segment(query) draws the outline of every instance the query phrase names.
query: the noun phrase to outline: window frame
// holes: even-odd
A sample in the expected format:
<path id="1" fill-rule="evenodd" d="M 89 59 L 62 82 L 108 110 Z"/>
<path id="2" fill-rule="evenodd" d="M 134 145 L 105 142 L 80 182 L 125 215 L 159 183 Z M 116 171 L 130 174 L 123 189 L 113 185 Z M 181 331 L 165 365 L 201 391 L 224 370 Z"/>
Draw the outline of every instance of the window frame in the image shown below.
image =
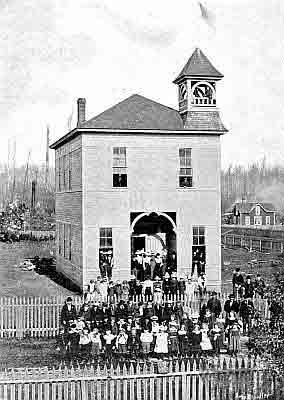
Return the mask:
<path id="1" fill-rule="evenodd" d="M 271 216 L 270 215 L 266 215 L 265 218 L 265 223 L 266 225 L 270 225 L 271 223 Z"/>
<path id="2" fill-rule="evenodd" d="M 192 148 L 190 147 L 181 147 L 183 148 L 179 148 L 179 155 L 178 153 L 179 159 L 178 180 L 178 187 L 184 189 L 189 189 L 193 187 L 193 176 L 192 155 Z M 188 184 L 186 185 L 182 184 L 183 179 L 184 180 L 188 180 Z"/>
<path id="3" fill-rule="evenodd" d="M 112 148 L 112 187 L 115 188 L 126 188 L 128 187 L 127 164 L 127 150 L 126 146 L 116 146 Z M 121 185 L 117 184 L 116 185 L 117 178 L 119 181 L 119 177 L 121 177 L 122 181 Z"/>
<path id="4" fill-rule="evenodd" d="M 254 225 L 258 225 L 258 226 L 263 224 L 263 220 L 261 215 L 255 215 L 254 218 Z M 261 222 L 260 223 L 256 223 L 257 220 Z"/>

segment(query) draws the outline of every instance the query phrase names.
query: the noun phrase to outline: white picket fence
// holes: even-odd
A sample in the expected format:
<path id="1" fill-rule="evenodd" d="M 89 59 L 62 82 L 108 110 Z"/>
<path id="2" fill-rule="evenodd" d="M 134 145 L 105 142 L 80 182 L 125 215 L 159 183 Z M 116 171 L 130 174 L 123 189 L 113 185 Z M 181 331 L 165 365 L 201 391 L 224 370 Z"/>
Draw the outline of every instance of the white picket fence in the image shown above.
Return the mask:
<path id="1" fill-rule="evenodd" d="M 126 364 L 101 368 L 87 367 L 49 369 L 45 368 L 17 371 L 5 371 L 0 374 L 0 398 L 4 400 L 117 400 L 183 400 L 187 399 L 196 400 L 203 400 L 264 399 L 276 393 L 276 385 L 275 378 L 265 369 L 260 360 L 244 358 L 222 359 L 220 357 L 208 360 L 198 360 L 192 359 L 185 362 L 172 361 L 168 362 L 162 361 L 158 363 L 131 363 L 130 367 Z"/>
<path id="2" fill-rule="evenodd" d="M 56 297 L 0 297 L 0 337 L 16 337 L 21 338 L 26 336 L 33 337 L 53 337 L 57 335 L 60 324 L 60 314 L 66 298 L 61 295 Z M 255 299 L 254 302 L 255 307 L 259 312 L 262 318 L 269 318 L 269 310 L 267 300 Z M 203 303 L 207 302 L 209 295 L 200 299 L 197 293 L 190 302 L 189 306 L 192 313 L 198 313 Z M 184 295 L 177 294 L 172 296 L 166 296 L 165 301 L 171 300 L 174 304 L 178 301 L 184 304 Z M 79 296 L 74 296 L 73 301 L 78 311 L 83 302 L 83 298 Z M 145 302 L 150 299 L 141 296 L 137 296 L 132 300 L 136 303 Z M 219 295 L 223 310 L 224 303 L 228 297 L 227 293 Z M 120 299 L 115 299 L 115 303 Z"/>

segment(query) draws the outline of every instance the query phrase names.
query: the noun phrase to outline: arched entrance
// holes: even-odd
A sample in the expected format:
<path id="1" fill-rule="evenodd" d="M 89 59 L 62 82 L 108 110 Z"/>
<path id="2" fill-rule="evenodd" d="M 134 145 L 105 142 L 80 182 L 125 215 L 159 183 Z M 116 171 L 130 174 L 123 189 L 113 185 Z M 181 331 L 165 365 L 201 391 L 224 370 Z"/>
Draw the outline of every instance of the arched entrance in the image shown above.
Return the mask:
<path id="1" fill-rule="evenodd" d="M 131 272 L 136 275 L 137 279 L 143 280 L 147 277 L 155 278 L 153 277 L 158 275 L 162 278 L 165 273 L 176 271 L 177 266 L 176 263 L 176 231 L 175 214 L 174 218 L 166 213 L 160 212 L 153 212 L 149 213 L 140 213 L 134 218 L 131 224 Z"/>

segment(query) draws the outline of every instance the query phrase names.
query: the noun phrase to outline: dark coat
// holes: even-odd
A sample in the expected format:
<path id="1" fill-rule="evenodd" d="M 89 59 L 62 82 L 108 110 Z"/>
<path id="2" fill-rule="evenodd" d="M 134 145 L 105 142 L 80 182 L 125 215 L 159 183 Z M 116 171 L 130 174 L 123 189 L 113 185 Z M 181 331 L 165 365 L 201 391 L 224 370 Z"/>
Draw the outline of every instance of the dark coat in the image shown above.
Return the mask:
<path id="1" fill-rule="evenodd" d="M 72 320 L 75 320 L 77 317 L 76 309 L 74 305 L 72 303 L 70 311 L 68 308 L 67 304 L 64 304 L 61 311 L 61 324 L 65 324 Z"/>
<path id="2" fill-rule="evenodd" d="M 210 298 L 207 303 L 207 307 L 210 311 L 212 313 L 218 318 L 222 310 L 221 303 L 219 299 L 215 298 Z"/>
<path id="3" fill-rule="evenodd" d="M 237 313 L 239 312 L 239 303 L 235 300 L 232 301 L 232 304 L 229 299 L 225 302 L 224 306 L 224 310 L 226 313 L 230 313 L 230 311 L 233 311 Z"/>

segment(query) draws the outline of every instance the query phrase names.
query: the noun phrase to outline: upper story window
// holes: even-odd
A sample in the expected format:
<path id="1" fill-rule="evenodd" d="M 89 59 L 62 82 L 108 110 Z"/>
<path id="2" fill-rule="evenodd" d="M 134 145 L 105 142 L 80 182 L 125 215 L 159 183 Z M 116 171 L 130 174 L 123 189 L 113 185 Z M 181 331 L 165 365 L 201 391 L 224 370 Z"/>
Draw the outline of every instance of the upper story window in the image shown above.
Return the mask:
<path id="1" fill-rule="evenodd" d="M 257 214 L 259 217 L 260 213 L 260 206 L 257 205 L 255 209 L 256 216 Z"/>
<path id="2" fill-rule="evenodd" d="M 112 248 L 113 243 L 112 240 L 112 228 L 100 228 L 100 248 Z"/>
<path id="3" fill-rule="evenodd" d="M 72 190 L 72 154 L 70 153 L 59 157 L 56 164 L 56 176 L 57 188 L 56 188 L 58 192 Z"/>
<path id="4" fill-rule="evenodd" d="M 113 187 L 127 187 L 127 173 L 126 152 L 126 147 L 114 147 L 113 150 Z"/>
<path id="5" fill-rule="evenodd" d="M 192 179 L 192 171 L 191 148 L 182 148 L 180 149 L 179 150 L 179 161 L 180 165 L 179 174 L 179 187 L 192 187 L 193 184 Z"/>

